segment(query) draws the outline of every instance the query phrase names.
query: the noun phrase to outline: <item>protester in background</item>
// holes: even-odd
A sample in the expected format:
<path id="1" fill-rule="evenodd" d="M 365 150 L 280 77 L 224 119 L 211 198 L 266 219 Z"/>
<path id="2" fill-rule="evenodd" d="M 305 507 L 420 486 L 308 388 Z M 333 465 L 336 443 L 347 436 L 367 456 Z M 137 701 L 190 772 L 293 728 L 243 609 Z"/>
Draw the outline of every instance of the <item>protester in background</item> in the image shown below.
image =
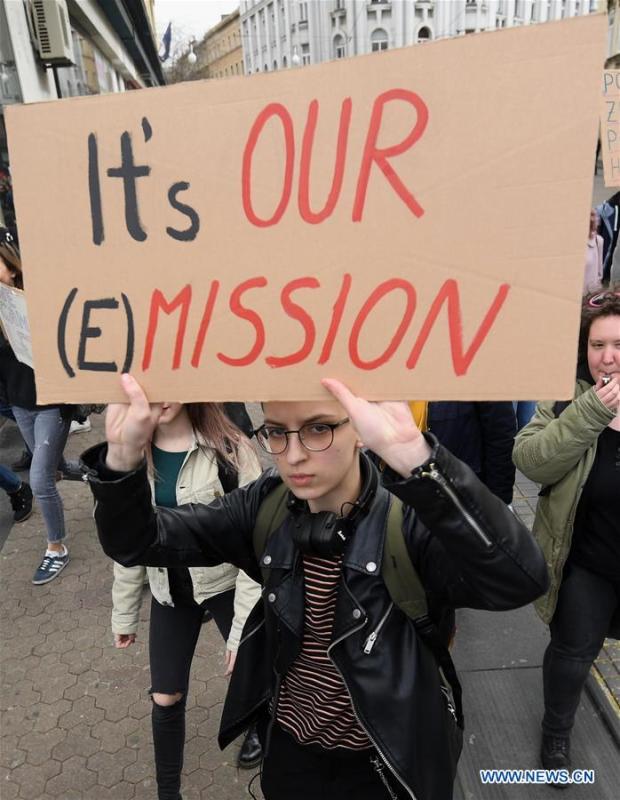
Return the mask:
<path id="1" fill-rule="evenodd" d="M 609 199 L 595 208 L 596 212 L 600 221 L 598 233 L 602 234 L 603 240 L 603 264 L 602 279 L 604 284 L 607 285 L 610 279 L 611 266 L 616 248 L 620 226 L 620 192 L 616 192 Z"/>
<path id="2" fill-rule="evenodd" d="M 601 235 L 597 233 L 598 223 L 598 217 L 595 209 L 591 209 L 590 216 L 588 239 L 586 249 L 586 255 L 584 271 L 583 294 L 600 290 L 602 281 L 603 271 L 603 239 Z"/>
<path id="3" fill-rule="evenodd" d="M 31 489 L 28 483 L 21 481 L 19 477 L 4 465 L 0 464 L 0 488 L 6 492 L 9 498 L 12 507 L 14 519 L 16 523 L 22 522 L 29 518 L 32 513 L 33 497 Z"/>
<path id="4" fill-rule="evenodd" d="M 488 488 L 507 505 L 511 504 L 515 477 L 515 469 L 512 459 L 512 452 L 516 430 L 516 420 L 511 402 L 430 402 L 428 406 L 427 427 L 448 450 L 468 465 Z"/>
<path id="5" fill-rule="evenodd" d="M 120 378 L 131 403 L 109 405 L 106 424 L 108 443 L 83 454 L 96 503 L 95 518 L 104 552 L 128 566 L 139 563 L 163 567 L 233 563 L 265 586 L 261 600 L 248 619 L 224 708 L 219 739 L 222 748 L 255 720 L 266 752 L 260 781 L 265 800 L 377 800 L 383 798 L 450 799 L 462 740 L 460 704 L 455 684 L 438 665 L 452 662 L 438 639 L 434 621 L 445 607 L 466 606 L 498 610 L 528 603 L 547 587 L 544 558 L 526 528 L 473 474 L 430 435 L 419 432 L 406 403 L 367 403 L 334 379 L 322 383 L 332 394 L 314 402 L 264 402 L 265 423 L 256 431 L 260 445 L 273 456 L 276 467 L 248 486 L 209 503 L 153 510 L 143 457 L 159 415 L 131 375 Z M 419 576 L 429 607 L 422 627 L 393 598 L 384 579 L 386 526 Z M 254 535 L 263 510 L 274 513 L 266 504 L 276 493 L 284 516 L 262 543 Z M 361 448 L 363 444 L 387 464 L 382 483 Z"/>
<path id="6" fill-rule="evenodd" d="M 542 723 L 541 761 L 545 769 L 570 768 L 570 737 L 584 682 L 606 636 L 620 637 L 620 412 L 620 284 L 613 291 L 586 296 L 582 312 L 577 379 L 573 402 L 540 401 L 534 419 L 517 435 L 513 460 L 527 477 L 542 484 L 533 530 L 552 572 L 550 590 L 535 604 L 540 615 L 550 626 L 551 639 L 543 661 L 544 716 Z"/>
<path id="7" fill-rule="evenodd" d="M 516 419 L 517 431 L 520 431 L 524 426 L 528 424 L 534 414 L 536 407 L 536 401 L 512 401 L 513 408 Z"/>
<path id="8" fill-rule="evenodd" d="M 34 371 L 17 360 L 8 342 L 3 341 L 0 351 L 0 379 L 20 431 L 32 454 L 30 473 L 31 486 L 45 523 L 47 538 L 47 547 L 41 563 L 35 572 L 32 581 L 36 585 L 47 583 L 57 577 L 69 562 L 69 554 L 64 542 L 66 533 L 62 499 L 56 487 L 56 474 L 67 438 L 72 412 L 71 406 L 37 406 Z M 0 228 L 0 281 L 8 285 L 23 288 L 20 257 L 14 238 L 6 228 Z"/>
<path id="9" fill-rule="evenodd" d="M 177 568 L 125 567 L 114 563 L 112 628 L 116 648 L 127 648 L 135 641 L 145 573 L 148 577 L 152 594 L 149 639 L 152 705 L 152 726 L 159 800 L 179 799 L 185 739 L 185 711 L 191 665 L 205 609 L 210 611 L 226 643 L 226 672 L 231 674 L 244 624 L 249 613 L 260 597 L 260 586 L 231 564 L 214 567 Z M 213 403 L 164 403 L 158 425 L 153 434 L 149 455 L 151 492 L 156 505 L 171 508 L 184 503 L 207 503 L 238 485 L 244 485 L 258 477 L 262 471 L 251 445 L 229 421 L 221 405 Z M 240 750 L 239 767 L 250 768 L 260 763 L 262 753 L 255 730 L 251 727 Z"/>

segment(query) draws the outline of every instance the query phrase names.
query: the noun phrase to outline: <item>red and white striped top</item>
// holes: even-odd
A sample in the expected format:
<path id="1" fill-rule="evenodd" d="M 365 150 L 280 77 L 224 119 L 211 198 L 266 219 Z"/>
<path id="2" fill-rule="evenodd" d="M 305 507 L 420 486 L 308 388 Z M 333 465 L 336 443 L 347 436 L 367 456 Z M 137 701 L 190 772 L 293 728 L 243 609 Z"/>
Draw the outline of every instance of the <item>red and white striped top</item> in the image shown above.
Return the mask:
<path id="1" fill-rule="evenodd" d="M 301 651 L 282 683 L 277 711 L 277 719 L 280 725 L 302 744 L 318 744 L 326 749 L 341 748 L 360 750 L 371 747 L 371 743 L 356 719 L 347 691 L 339 673 L 328 658 L 327 649 L 331 641 L 337 592 L 341 573 L 341 558 L 329 559 L 304 554 L 303 563 L 305 582 L 305 613 L 304 632 Z"/>

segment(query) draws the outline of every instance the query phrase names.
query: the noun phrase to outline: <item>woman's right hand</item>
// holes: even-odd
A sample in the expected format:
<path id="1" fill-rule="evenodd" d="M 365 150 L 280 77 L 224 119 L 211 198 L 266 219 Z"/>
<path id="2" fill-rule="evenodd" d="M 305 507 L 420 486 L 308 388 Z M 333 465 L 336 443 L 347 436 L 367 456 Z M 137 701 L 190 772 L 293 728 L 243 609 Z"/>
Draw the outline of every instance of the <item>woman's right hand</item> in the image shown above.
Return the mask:
<path id="1" fill-rule="evenodd" d="M 620 402 L 620 384 L 617 377 L 613 376 L 605 385 L 600 377 L 594 388 L 595 391 L 600 401 L 608 408 L 614 411 L 618 410 Z"/>
<path id="2" fill-rule="evenodd" d="M 162 409 L 162 403 L 149 404 L 147 397 L 138 382 L 129 374 L 122 374 L 121 383 L 129 402 L 109 404 L 106 413 L 106 436 L 108 443 L 106 463 L 109 468 L 116 471 L 131 471 L 141 463 L 145 449 L 149 443 L 160 418 Z"/>
<path id="3" fill-rule="evenodd" d="M 123 649 L 127 648 L 136 641 L 136 633 L 124 634 L 120 634 L 114 633 L 114 647 L 118 649 Z"/>

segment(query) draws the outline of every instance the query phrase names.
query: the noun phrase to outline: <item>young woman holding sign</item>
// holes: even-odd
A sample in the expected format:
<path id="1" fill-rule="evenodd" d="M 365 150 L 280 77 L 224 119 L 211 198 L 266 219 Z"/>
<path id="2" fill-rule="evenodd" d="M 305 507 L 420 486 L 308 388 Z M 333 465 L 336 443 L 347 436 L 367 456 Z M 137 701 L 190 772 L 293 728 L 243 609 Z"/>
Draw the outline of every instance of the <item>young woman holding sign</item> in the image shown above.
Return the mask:
<path id="1" fill-rule="evenodd" d="M 513 457 L 517 466 L 527 477 L 542 484 L 533 530 L 550 566 L 551 589 L 536 603 L 539 614 L 550 627 L 551 639 L 543 661 L 544 714 L 541 759 L 545 769 L 570 768 L 570 736 L 586 677 L 607 636 L 620 637 L 620 423 L 620 284 L 611 291 L 586 296 L 583 304 L 575 398 L 568 403 L 539 402 L 534 418 L 517 436 Z"/>
<path id="2" fill-rule="evenodd" d="M 106 424 L 108 443 L 85 452 L 99 536 L 106 553 L 127 566 L 139 563 L 159 567 L 234 564 L 264 586 L 262 597 L 246 622 L 222 717 L 219 741 L 224 747 L 252 722 L 257 722 L 265 753 L 261 781 L 266 800 L 373 800 L 410 798 L 440 800 L 450 799 L 463 734 L 456 674 L 446 680 L 438 664 L 452 664 L 433 623 L 446 607 L 512 608 L 529 602 L 547 588 L 545 561 L 525 526 L 432 436 L 419 433 L 406 403 L 367 403 L 334 380 L 325 380 L 326 398 L 315 402 L 265 402 L 265 423 L 257 432 L 259 443 L 273 455 L 277 469 L 211 503 L 152 509 L 145 455 L 163 409 L 160 403 L 151 406 L 137 382 L 127 374 L 121 378 L 130 403 L 109 406 Z M 386 526 L 423 583 L 428 614 L 414 620 L 403 609 L 407 596 L 394 600 L 383 576 Z M 263 545 L 258 541 L 259 510 L 277 490 L 283 516 Z M 362 442 L 387 464 L 382 480 L 360 449 Z M 276 523 L 271 508 L 268 522 Z"/>
<path id="3" fill-rule="evenodd" d="M 226 641 L 225 674 L 231 675 L 245 620 L 260 597 L 260 586 L 230 564 L 199 568 L 172 567 L 168 569 L 124 566 L 114 563 L 112 628 L 116 648 L 127 648 L 135 641 L 145 575 L 149 581 L 152 594 L 149 637 L 152 707 L 152 726 L 159 800 L 175 800 L 179 797 L 185 738 L 185 709 L 191 665 L 205 610 L 210 611 L 221 634 Z M 244 485 L 258 477 L 261 471 L 259 463 L 249 443 L 229 421 L 221 406 L 213 403 L 168 403 L 164 404 L 149 450 L 149 478 L 153 499 L 160 507 L 173 508 L 182 503 L 208 503 L 236 485 Z M 252 728 L 243 742 L 238 765 L 248 769 L 260 762 L 261 752 L 255 732 Z"/>

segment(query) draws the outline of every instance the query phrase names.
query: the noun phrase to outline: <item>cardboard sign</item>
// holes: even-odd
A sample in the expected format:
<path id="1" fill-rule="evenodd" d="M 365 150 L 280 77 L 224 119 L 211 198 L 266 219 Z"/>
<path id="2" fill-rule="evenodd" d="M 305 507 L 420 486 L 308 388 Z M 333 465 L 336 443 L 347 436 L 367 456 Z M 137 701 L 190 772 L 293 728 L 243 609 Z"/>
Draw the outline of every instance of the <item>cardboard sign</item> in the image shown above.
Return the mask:
<path id="1" fill-rule="evenodd" d="M 311 399 L 325 396 L 320 377 L 336 376 L 367 398 L 482 399 L 564 398 L 572 396 L 587 214 L 589 208 L 606 16 L 590 16 L 438 42 L 270 74 L 7 108 L 7 122 L 27 294 L 32 318 L 39 402 L 103 402 L 122 398 L 117 374 L 131 369 L 154 401 Z"/>
<path id="2" fill-rule="evenodd" d="M 604 182 L 607 187 L 620 186 L 620 70 L 603 70 L 603 97 L 600 115 L 600 131 L 602 156 L 604 171 Z"/>
<path id="3" fill-rule="evenodd" d="M 0 283 L 0 319 L 3 329 L 17 359 L 28 366 L 33 367 L 32 349 L 27 309 L 23 291 L 19 290 Z"/>

